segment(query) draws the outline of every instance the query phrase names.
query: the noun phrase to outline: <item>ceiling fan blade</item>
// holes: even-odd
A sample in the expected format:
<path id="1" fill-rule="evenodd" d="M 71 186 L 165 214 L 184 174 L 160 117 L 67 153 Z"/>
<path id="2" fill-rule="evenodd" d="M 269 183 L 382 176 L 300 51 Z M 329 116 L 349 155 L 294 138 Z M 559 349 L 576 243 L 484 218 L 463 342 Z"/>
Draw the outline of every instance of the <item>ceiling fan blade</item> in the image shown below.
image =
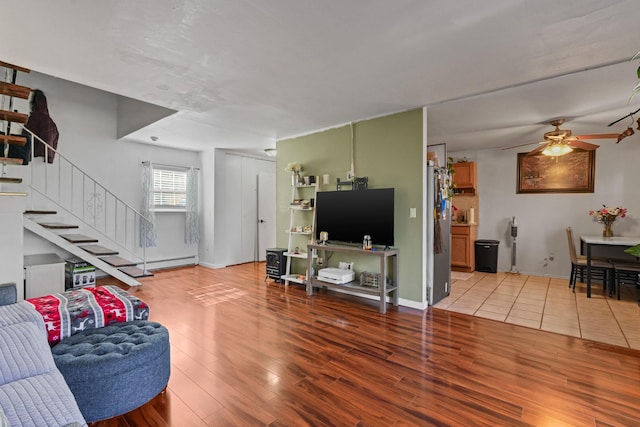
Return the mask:
<path id="1" fill-rule="evenodd" d="M 576 138 L 580 140 L 599 139 L 617 139 L 617 138 L 619 134 L 609 133 L 611 134 L 602 134 L 582 135 L 577 135 Z"/>
<path id="2" fill-rule="evenodd" d="M 532 142 L 515 145 L 501 148 L 501 150 L 505 150 L 522 147 L 524 146 L 536 144 L 546 144 L 549 142 L 547 141 L 542 141 L 538 142 Z"/>
<path id="3" fill-rule="evenodd" d="M 574 148 L 581 149 L 587 151 L 591 151 L 596 149 L 600 146 L 599 145 L 588 143 L 583 141 L 575 140 L 576 141 L 571 141 L 567 143 L 570 146 Z"/>
<path id="4" fill-rule="evenodd" d="M 526 154 L 528 156 L 536 155 L 540 153 L 546 148 L 547 144 L 543 144 L 531 151 Z"/>
<path id="5" fill-rule="evenodd" d="M 525 144 L 520 144 L 506 147 L 502 147 L 501 150 L 505 150 L 512 149 L 520 147 L 535 144 L 533 143 L 523 143 Z"/>

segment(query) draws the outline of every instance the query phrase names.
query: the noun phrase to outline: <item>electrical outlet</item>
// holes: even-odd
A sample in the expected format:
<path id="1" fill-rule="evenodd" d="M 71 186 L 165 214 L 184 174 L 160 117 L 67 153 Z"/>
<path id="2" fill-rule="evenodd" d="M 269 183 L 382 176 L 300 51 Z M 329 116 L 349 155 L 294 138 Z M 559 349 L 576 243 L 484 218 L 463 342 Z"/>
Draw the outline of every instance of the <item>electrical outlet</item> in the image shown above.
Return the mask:
<path id="1" fill-rule="evenodd" d="M 324 259 L 322 257 L 318 257 L 317 260 L 317 264 L 318 266 L 322 266 L 324 263 Z"/>
<path id="2" fill-rule="evenodd" d="M 339 267 L 340 269 L 353 270 L 353 267 L 354 263 L 352 262 L 346 262 L 340 261 L 339 263 Z"/>
<path id="3" fill-rule="evenodd" d="M 346 176 L 347 176 L 347 180 L 352 180 L 353 178 L 353 173 L 351 171 L 347 171 Z"/>

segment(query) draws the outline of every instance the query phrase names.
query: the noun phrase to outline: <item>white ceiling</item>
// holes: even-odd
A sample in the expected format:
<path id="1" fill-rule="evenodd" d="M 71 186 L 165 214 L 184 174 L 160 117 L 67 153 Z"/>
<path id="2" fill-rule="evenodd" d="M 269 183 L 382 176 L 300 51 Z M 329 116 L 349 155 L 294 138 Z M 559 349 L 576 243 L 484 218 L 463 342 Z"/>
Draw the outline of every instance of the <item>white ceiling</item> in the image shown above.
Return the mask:
<path id="1" fill-rule="evenodd" d="M 574 134 L 622 132 L 630 122 L 630 118 L 609 129 L 606 124 L 638 108 L 640 96 L 628 103 L 640 61 L 629 61 L 640 48 L 640 9 L 637 1 L 587 0 L 203 0 L 77 1 L 0 0 L 4 11 L 17 19 L 3 19 L 0 60 L 20 65 L 36 71 L 180 111 L 128 137 L 149 144 L 151 135 L 160 137 L 156 144 L 201 151 L 215 147 L 259 150 L 275 146 L 276 140 L 354 121 L 428 105 L 428 143 L 446 143 L 449 151 L 499 147 L 541 140 L 551 118 L 566 117 Z"/>

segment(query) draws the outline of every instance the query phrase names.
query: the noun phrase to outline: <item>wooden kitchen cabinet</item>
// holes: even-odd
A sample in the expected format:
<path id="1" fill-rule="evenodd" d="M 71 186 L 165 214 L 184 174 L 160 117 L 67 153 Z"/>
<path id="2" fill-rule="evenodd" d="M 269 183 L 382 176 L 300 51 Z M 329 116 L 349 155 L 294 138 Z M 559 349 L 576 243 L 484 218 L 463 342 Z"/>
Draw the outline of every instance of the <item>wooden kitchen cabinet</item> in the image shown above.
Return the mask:
<path id="1" fill-rule="evenodd" d="M 455 183 L 454 192 L 457 194 L 475 194 L 477 184 L 476 175 L 476 162 L 462 162 L 460 163 L 455 163 L 451 166 L 455 172 L 453 175 L 453 182 Z"/>
<path id="2" fill-rule="evenodd" d="M 477 239 L 477 227 L 472 225 L 451 225 L 451 269 L 455 271 L 468 272 L 473 272 L 475 269 L 475 242 Z"/>

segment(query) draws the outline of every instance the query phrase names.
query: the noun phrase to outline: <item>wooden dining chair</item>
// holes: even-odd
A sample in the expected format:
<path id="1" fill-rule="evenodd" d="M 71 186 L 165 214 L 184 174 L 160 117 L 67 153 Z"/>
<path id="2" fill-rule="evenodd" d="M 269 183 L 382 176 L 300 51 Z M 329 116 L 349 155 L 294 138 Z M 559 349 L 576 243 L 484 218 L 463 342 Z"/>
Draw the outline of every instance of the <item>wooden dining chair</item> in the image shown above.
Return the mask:
<path id="1" fill-rule="evenodd" d="M 613 285 L 617 294 L 617 299 L 620 300 L 621 289 L 621 285 L 630 285 L 636 287 L 640 286 L 640 262 L 633 262 L 615 261 L 613 264 L 614 272 Z"/>
<path id="2" fill-rule="evenodd" d="M 587 271 L 587 262 L 586 257 L 577 254 L 574 242 L 572 228 L 567 226 L 566 231 L 568 242 L 570 258 L 572 264 L 571 269 L 569 286 L 575 292 L 576 279 L 578 274 L 580 274 L 580 279 L 582 283 Z M 612 294 L 615 290 L 613 279 L 614 266 L 605 260 L 592 258 L 591 263 L 591 276 L 592 282 L 594 279 L 602 281 L 603 287 L 603 293 L 606 292 L 607 286 L 610 281 L 611 285 L 610 294 Z"/>

